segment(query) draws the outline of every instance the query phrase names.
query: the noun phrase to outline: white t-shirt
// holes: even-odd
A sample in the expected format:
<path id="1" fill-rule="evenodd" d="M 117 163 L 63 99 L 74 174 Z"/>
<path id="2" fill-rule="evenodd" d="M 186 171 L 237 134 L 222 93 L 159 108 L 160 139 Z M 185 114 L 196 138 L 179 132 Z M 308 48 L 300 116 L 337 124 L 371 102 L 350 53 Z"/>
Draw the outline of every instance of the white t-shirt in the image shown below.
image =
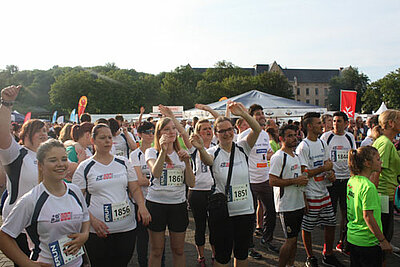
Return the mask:
<path id="1" fill-rule="evenodd" d="M 259 183 L 266 182 L 269 178 L 269 170 L 270 166 L 268 164 L 267 154 L 269 150 L 271 150 L 268 133 L 264 131 L 261 131 L 255 144 L 250 153 L 249 158 L 249 167 L 250 183 Z M 238 141 L 246 139 L 251 130 L 251 127 L 243 132 L 238 136 Z"/>
<path id="2" fill-rule="evenodd" d="M 321 140 L 325 141 L 328 145 L 330 152 L 330 157 L 333 163 L 333 169 L 335 173 L 337 179 L 350 179 L 350 170 L 348 164 L 348 151 L 351 149 L 355 149 L 356 147 L 354 136 L 350 132 L 345 132 L 344 135 L 337 135 L 330 131 L 325 133 L 321 136 Z"/>
<path id="3" fill-rule="evenodd" d="M 328 147 L 326 143 L 320 139 L 317 139 L 317 141 L 312 141 L 306 138 L 297 146 L 296 153 L 299 157 L 302 166 L 304 166 L 309 170 L 315 169 L 319 167 L 324 165 L 324 161 L 330 159 L 329 151 Z M 325 177 L 325 173 L 323 172 L 309 179 L 309 181 L 306 187 L 306 195 L 308 199 L 318 199 L 323 198 L 330 195 L 327 189 L 328 180 Z"/>
<path id="4" fill-rule="evenodd" d="M 139 148 L 137 148 L 137 149 L 132 152 L 131 152 L 129 160 L 131 162 L 132 166 L 133 167 L 137 166 L 141 168 L 142 176 L 148 179 L 152 178 L 151 177 L 151 174 L 149 169 L 146 163 L 145 158 L 145 153 Z M 146 198 L 148 191 L 148 186 L 141 186 L 141 188 L 144 198 Z M 132 200 L 134 202 L 135 202 L 133 198 Z"/>
<path id="5" fill-rule="evenodd" d="M 13 137 L 9 149 L 0 149 L 0 159 L 7 173 L 8 180 L 6 186 L 8 192 L 8 196 L 5 202 L 2 216 L 3 220 L 6 218 L 18 199 L 38 184 L 38 168 L 36 156 L 36 152 L 30 150 L 24 146 L 19 145 Z M 20 160 L 25 152 L 27 154 Z"/>
<path id="6" fill-rule="evenodd" d="M 136 173 L 127 158 L 116 156 L 107 166 L 93 159 L 92 157 L 80 163 L 75 172 L 72 179 L 72 183 L 76 184 L 79 188 L 83 190 L 87 188 L 90 195 L 90 203 L 88 207 L 90 213 L 98 219 L 105 223 L 109 228 L 109 233 L 116 233 L 129 231 L 136 228 L 135 211 L 133 204 L 130 200 L 127 192 L 128 186 L 128 182 L 137 181 Z M 86 169 L 87 175 L 87 181 L 84 175 Z M 95 233 L 94 229 L 91 227 L 90 232 Z"/>
<path id="7" fill-rule="evenodd" d="M 209 166 L 205 165 L 201 160 L 200 158 L 200 154 L 196 148 L 192 147 L 193 148 L 189 149 L 189 154 L 191 155 L 192 159 L 193 169 L 195 176 L 195 187 L 190 187 L 191 190 L 195 190 L 204 191 L 210 190 L 214 183 Z M 215 144 L 211 143 L 210 147 L 216 146 L 215 145 Z"/>
<path id="8" fill-rule="evenodd" d="M 121 133 L 116 136 L 113 136 L 113 146 L 111 152 L 113 155 L 120 156 L 128 157 L 128 152 L 129 154 L 128 147 L 129 147 L 127 142 L 122 135 L 124 133 Z M 128 133 L 133 140 L 135 140 L 135 139 L 131 133 L 129 131 Z"/>
<path id="9" fill-rule="evenodd" d="M 294 211 L 305 207 L 303 192 L 298 185 L 289 185 L 291 186 L 279 187 L 274 186 L 275 208 L 277 212 L 285 212 Z M 295 153 L 294 157 L 288 154 L 281 150 L 278 150 L 271 158 L 271 163 L 270 174 L 272 174 L 283 179 L 293 179 L 301 176 L 301 165 L 299 157 Z M 282 168 L 284 160 L 286 154 L 286 162 L 282 172 Z M 283 177 L 280 177 L 281 172 Z"/>
<path id="10" fill-rule="evenodd" d="M 161 177 L 156 177 L 152 176 L 150 180 L 150 185 L 148 189 L 148 193 L 146 199 L 153 202 L 164 204 L 178 204 L 182 203 L 186 201 L 186 187 L 184 178 L 185 178 L 184 174 L 186 166 L 184 162 L 179 159 L 178 153 L 174 151 L 168 155 L 172 163 L 164 163 L 163 171 Z M 154 148 L 148 148 L 145 153 L 145 158 L 146 162 L 151 159 L 157 159 L 158 155 L 158 151 Z"/>
<path id="11" fill-rule="evenodd" d="M 368 146 L 370 145 L 371 147 L 374 141 L 372 137 L 368 136 L 362 141 L 360 146 L 362 147 L 363 146 Z"/>
<path id="12" fill-rule="evenodd" d="M 83 195 L 77 186 L 72 184 L 65 184 L 67 189 L 64 195 L 60 197 L 55 196 L 50 193 L 42 183 L 40 183 L 20 199 L 10 213 L 2 225 L 1 230 L 15 239 L 26 227 L 28 233 L 29 239 L 28 243 L 31 251 L 35 248 L 34 243 L 38 242 L 40 250 L 38 261 L 53 264 L 51 253 L 48 244 L 65 237 L 70 234 L 81 232 L 82 223 L 89 221 L 89 216 Z M 83 257 L 79 257 L 64 266 L 81 266 Z M 38 215 L 37 220 L 33 220 L 35 207 L 41 207 Z M 37 222 L 37 229 L 32 222 L 32 221 Z M 32 233 L 38 233 L 38 239 Z"/>
<path id="13" fill-rule="evenodd" d="M 246 158 L 250 153 L 251 149 L 245 139 L 236 143 L 236 144 L 232 174 L 229 193 L 231 197 L 228 197 L 228 208 L 230 216 L 234 216 L 250 214 L 254 213 L 253 199 L 250 187 L 249 172 L 248 164 Z M 227 182 L 230 158 L 230 153 L 227 152 L 219 146 L 215 146 L 207 149 L 207 152 L 214 157 L 213 164 L 211 170 L 216 183 L 215 193 L 221 192 L 225 194 L 225 186 Z"/>

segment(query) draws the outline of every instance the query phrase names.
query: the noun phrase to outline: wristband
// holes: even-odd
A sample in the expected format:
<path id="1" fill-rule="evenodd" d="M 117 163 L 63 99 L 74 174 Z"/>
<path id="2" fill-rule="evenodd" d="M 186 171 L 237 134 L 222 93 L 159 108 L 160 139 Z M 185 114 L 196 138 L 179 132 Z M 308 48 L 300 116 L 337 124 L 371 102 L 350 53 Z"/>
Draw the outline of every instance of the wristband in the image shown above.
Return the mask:
<path id="1" fill-rule="evenodd" d="M 7 107 L 12 107 L 14 105 L 15 101 L 8 101 L 2 99 L 2 97 L 0 101 L 1 103 L 1 104 Z"/>

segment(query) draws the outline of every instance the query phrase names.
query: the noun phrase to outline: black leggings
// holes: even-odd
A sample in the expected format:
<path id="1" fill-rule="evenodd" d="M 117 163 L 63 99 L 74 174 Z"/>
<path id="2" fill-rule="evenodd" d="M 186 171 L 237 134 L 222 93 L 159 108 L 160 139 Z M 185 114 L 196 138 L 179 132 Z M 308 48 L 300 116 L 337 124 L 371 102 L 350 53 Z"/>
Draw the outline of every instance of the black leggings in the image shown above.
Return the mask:
<path id="1" fill-rule="evenodd" d="M 350 254 L 351 267 L 369 267 L 382 266 L 382 251 L 380 247 L 381 246 L 365 247 L 357 246 L 350 243 L 348 243 Z"/>
<path id="2" fill-rule="evenodd" d="M 136 230 L 130 230 L 132 231 L 117 233 L 109 234 L 106 238 L 102 238 L 98 237 L 95 233 L 90 233 L 88 240 L 86 243 L 86 247 L 90 261 L 92 266 L 101 267 L 107 267 L 111 266 L 120 267 L 126 267 L 130 260 L 132 256 L 134 250 L 136 239 Z"/>
<path id="3" fill-rule="evenodd" d="M 208 219 L 207 210 L 208 198 L 212 191 L 203 191 L 189 190 L 189 203 L 191 208 L 195 223 L 195 242 L 197 246 L 205 246 L 205 241 L 206 223 Z M 214 243 L 212 231 L 210 231 L 209 241 L 212 246 Z M 210 226 L 208 222 L 209 228 Z"/>
<path id="4" fill-rule="evenodd" d="M 228 219 L 212 223 L 212 228 L 210 229 L 214 232 L 215 244 L 215 258 L 218 263 L 225 264 L 229 263 L 233 249 L 235 259 L 244 260 L 248 258 L 248 252 L 252 230 L 253 220 L 253 214 L 248 215 L 242 215 L 230 217 Z"/>

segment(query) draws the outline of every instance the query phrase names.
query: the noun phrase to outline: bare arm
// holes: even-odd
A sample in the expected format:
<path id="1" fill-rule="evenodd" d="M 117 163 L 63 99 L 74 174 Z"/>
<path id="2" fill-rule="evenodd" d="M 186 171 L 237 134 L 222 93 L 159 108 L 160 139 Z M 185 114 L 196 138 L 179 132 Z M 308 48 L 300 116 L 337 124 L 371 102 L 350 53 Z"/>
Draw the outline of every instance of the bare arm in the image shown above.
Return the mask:
<path id="1" fill-rule="evenodd" d="M 370 230 L 375 236 L 379 241 L 382 248 L 382 250 L 388 251 L 392 252 L 392 248 L 388 241 L 386 239 L 379 227 L 373 215 L 373 210 L 363 210 L 363 217 Z"/>
<path id="2" fill-rule="evenodd" d="M 126 126 L 122 126 L 123 132 L 127 140 L 128 145 L 129 147 L 132 151 L 136 149 L 137 147 L 135 140 L 134 140 L 130 134 L 129 134 Z"/>
<path id="3" fill-rule="evenodd" d="M 247 122 L 252 130 L 250 132 L 246 139 L 249 146 L 250 146 L 251 149 L 255 144 L 261 131 L 261 128 L 259 124 L 253 117 L 249 115 L 245 107 L 241 103 L 237 102 L 233 102 L 229 104 L 228 108 L 231 112 L 233 115 L 240 116 Z"/>
<path id="4" fill-rule="evenodd" d="M 209 112 L 215 119 L 219 117 L 220 116 L 218 112 L 214 110 L 210 107 L 208 105 L 200 104 L 195 104 L 195 108 Z"/>
<path id="5" fill-rule="evenodd" d="M 141 186 L 148 186 L 149 184 L 149 180 L 145 177 L 144 176 L 141 170 L 141 167 L 139 166 L 134 166 L 134 168 L 138 178 L 138 184 Z"/>
<path id="6" fill-rule="evenodd" d="M 300 176 L 296 178 L 290 179 L 283 179 L 271 174 L 269 174 L 269 182 L 270 186 L 283 187 L 289 186 L 292 185 L 307 185 L 308 181 L 308 178 L 305 176 Z"/>
<path id="7" fill-rule="evenodd" d="M 166 158 L 166 154 L 167 154 L 166 150 L 161 149 L 161 150 L 157 158 L 158 159 L 149 159 L 147 162 L 148 165 L 153 176 L 157 178 L 161 177 L 162 171 L 163 171 L 164 163 Z"/>
<path id="8" fill-rule="evenodd" d="M 129 190 L 135 201 L 138 206 L 138 212 L 137 210 L 138 220 L 144 224 L 142 225 L 148 225 L 151 220 L 151 216 L 146 207 L 145 208 L 145 203 L 144 199 L 143 194 L 137 181 L 131 181 L 133 182 L 128 182 L 128 186 Z"/>
<path id="9" fill-rule="evenodd" d="M 331 160 L 329 160 L 324 162 L 324 165 L 317 168 L 310 170 L 309 168 L 308 173 L 308 177 L 310 178 L 315 176 L 323 172 L 324 172 L 328 171 L 332 169 L 333 165 Z M 303 165 L 301 167 L 303 173 L 306 168 L 307 167 Z"/>
<path id="10" fill-rule="evenodd" d="M 212 166 L 214 158 L 209 154 L 207 152 L 204 147 L 204 144 L 202 138 L 197 134 L 193 134 L 190 139 L 191 142 L 194 147 L 196 147 L 196 148 L 200 154 L 200 158 L 203 163 L 209 166 Z"/>
<path id="11" fill-rule="evenodd" d="M 138 124 L 140 124 L 142 120 L 143 114 L 145 110 L 146 109 L 142 106 L 141 108 L 140 106 L 140 115 L 138 120 Z"/>
<path id="12" fill-rule="evenodd" d="M 0 105 L 0 149 L 5 149 L 9 148 L 11 144 L 12 138 L 10 131 L 11 123 L 11 115 L 12 107 L 8 107 L 4 105 Z M 5 101 L 15 101 L 21 88 L 21 86 L 15 86 L 13 85 L 2 89 L 1 94 L 1 98 Z"/>
<path id="13" fill-rule="evenodd" d="M 36 263 L 29 259 L 27 255 L 26 256 L 18 246 L 15 240 L 10 236 L 2 231 L 0 231 L 0 248 L 2 252 L 16 264 L 19 266 L 41 266 L 37 263 Z M 52 265 L 47 265 L 50 266 Z"/>
<path id="14" fill-rule="evenodd" d="M 185 169 L 184 173 L 185 177 L 185 181 L 186 185 L 190 187 L 194 187 L 195 185 L 195 176 L 192 169 L 190 162 L 190 157 L 188 153 L 184 150 L 182 150 L 178 152 L 178 155 L 181 161 L 185 162 Z"/>

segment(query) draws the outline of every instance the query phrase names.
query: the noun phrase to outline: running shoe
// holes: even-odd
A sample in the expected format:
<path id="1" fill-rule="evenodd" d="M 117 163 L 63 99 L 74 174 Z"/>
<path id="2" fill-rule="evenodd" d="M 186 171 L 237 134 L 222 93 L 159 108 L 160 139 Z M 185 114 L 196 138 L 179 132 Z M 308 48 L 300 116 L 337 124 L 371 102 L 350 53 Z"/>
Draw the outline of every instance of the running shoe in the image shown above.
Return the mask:
<path id="1" fill-rule="evenodd" d="M 343 243 L 341 242 L 339 242 L 336 247 L 335 250 L 347 256 L 350 256 L 350 252 L 345 249 Z"/>
<path id="2" fill-rule="evenodd" d="M 197 261 L 199 267 L 206 267 L 206 262 L 204 257 L 200 257 L 202 258 L 198 258 Z"/>
<path id="3" fill-rule="evenodd" d="M 262 259 L 262 255 L 253 249 L 249 249 L 248 255 L 253 258 L 257 260 Z"/>
<path id="4" fill-rule="evenodd" d="M 265 240 L 263 237 L 260 241 L 261 246 L 262 246 L 268 250 L 269 251 L 279 254 L 279 250 L 281 250 L 270 242 L 265 241 Z"/>
<path id="5" fill-rule="evenodd" d="M 338 267 L 345 267 L 345 265 L 344 265 L 338 261 L 336 257 L 332 254 L 330 255 L 323 255 L 322 262 L 325 266 Z"/>
<path id="6" fill-rule="evenodd" d="M 312 256 L 313 257 L 308 257 L 305 263 L 305 266 L 308 267 L 318 267 L 318 261 L 316 257 Z"/>

